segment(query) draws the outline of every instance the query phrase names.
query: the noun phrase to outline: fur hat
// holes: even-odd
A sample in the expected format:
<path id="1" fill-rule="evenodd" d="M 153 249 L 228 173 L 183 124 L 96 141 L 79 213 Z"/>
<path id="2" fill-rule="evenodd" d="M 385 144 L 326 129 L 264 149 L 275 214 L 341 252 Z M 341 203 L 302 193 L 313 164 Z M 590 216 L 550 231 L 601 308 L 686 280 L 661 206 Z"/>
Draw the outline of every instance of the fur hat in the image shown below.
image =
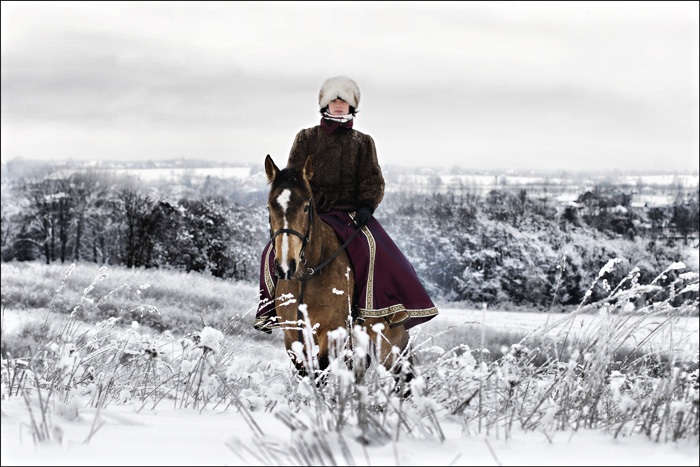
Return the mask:
<path id="1" fill-rule="evenodd" d="M 356 83 L 351 79 L 345 76 L 338 76 L 327 79 L 322 86 L 319 95 L 319 104 L 321 109 L 325 108 L 329 103 L 337 98 L 339 98 L 349 103 L 354 108 L 357 110 L 360 99 L 360 91 Z"/>

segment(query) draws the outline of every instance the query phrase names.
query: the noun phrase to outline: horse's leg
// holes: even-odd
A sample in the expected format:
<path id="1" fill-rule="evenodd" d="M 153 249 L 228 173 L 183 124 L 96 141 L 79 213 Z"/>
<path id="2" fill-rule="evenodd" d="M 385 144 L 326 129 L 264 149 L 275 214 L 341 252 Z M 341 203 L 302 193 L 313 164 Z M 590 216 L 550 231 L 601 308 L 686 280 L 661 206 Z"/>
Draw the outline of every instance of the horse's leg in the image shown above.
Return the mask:
<path id="1" fill-rule="evenodd" d="M 375 332 L 374 341 L 378 347 L 377 352 L 377 357 L 379 361 L 385 368 L 393 373 L 395 382 L 394 391 L 400 394 L 404 397 L 410 396 L 410 381 L 415 377 L 412 354 L 410 350 L 409 341 L 410 336 L 403 326 L 397 326 L 397 327 L 385 329 L 384 333 L 378 337 Z"/>
<path id="2" fill-rule="evenodd" d="M 415 375 L 414 368 L 413 357 L 409 347 L 404 350 L 403 361 L 395 367 L 394 374 L 395 385 L 394 390 L 403 397 L 407 397 L 410 396 L 411 392 L 410 384 Z"/>
<path id="3" fill-rule="evenodd" d="M 339 273 L 333 268 L 323 270 L 323 275 L 314 277 L 309 283 L 304 300 L 308 307 L 310 325 L 314 330 L 314 341 L 318 348 L 317 359 L 319 372 L 324 372 L 328 369 L 332 358 L 344 355 L 344 349 L 338 349 L 338 345 L 345 345 L 336 341 L 340 338 L 345 341 L 346 333 L 338 333 L 339 329 L 346 330 L 346 320 L 349 313 L 347 298 L 352 289 L 348 288 L 344 290 L 343 285 L 345 281 L 351 288 L 352 284 L 346 277 L 339 278 Z"/>
<path id="4" fill-rule="evenodd" d="M 316 385 L 319 387 L 325 385 L 327 378 L 327 374 L 323 372 L 328 368 L 329 364 L 329 360 L 328 337 L 326 332 L 322 332 L 317 338 L 316 341 L 319 348 L 319 352 L 317 357 L 318 365 L 318 373 L 316 376 Z"/>
<path id="5" fill-rule="evenodd" d="M 298 334 L 296 329 L 292 330 L 288 329 L 284 329 L 284 335 L 285 347 L 289 356 L 297 371 L 300 377 L 304 378 L 303 377 L 307 375 L 307 372 L 303 361 L 299 361 L 298 357 L 294 351 L 292 346 L 294 342 L 297 342 L 298 338 Z"/>

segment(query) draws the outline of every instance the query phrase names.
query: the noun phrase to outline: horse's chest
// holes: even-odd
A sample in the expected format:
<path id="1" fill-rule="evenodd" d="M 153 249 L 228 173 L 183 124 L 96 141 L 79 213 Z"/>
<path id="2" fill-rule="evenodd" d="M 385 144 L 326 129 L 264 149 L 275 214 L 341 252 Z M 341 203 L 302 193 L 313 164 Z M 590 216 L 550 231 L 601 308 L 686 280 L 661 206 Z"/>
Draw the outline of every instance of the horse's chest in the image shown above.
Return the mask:
<path id="1" fill-rule="evenodd" d="M 324 270 L 323 274 L 308 281 L 304 289 L 303 303 L 313 324 L 320 323 L 325 329 L 329 326 L 333 329 L 344 324 L 350 310 L 354 284 L 352 279 L 344 275 L 333 278 L 329 277 L 331 272 Z M 301 289 L 297 281 L 278 280 L 276 291 L 277 313 L 283 321 L 294 322 L 298 319 L 298 308 Z"/>

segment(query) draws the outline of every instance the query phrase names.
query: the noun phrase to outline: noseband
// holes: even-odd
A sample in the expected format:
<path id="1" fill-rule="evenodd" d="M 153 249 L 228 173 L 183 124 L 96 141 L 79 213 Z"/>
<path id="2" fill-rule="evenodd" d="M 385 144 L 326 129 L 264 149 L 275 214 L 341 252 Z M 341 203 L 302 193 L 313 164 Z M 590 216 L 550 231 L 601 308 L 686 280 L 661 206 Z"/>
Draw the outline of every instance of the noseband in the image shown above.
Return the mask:
<path id="1" fill-rule="evenodd" d="M 303 235 L 298 231 L 291 229 L 279 229 L 273 233 L 270 228 L 271 238 L 274 248 L 274 240 L 278 235 L 286 233 L 294 235 L 298 237 L 302 240 L 302 247 L 300 253 L 300 260 L 305 267 L 307 264 L 304 254 L 305 249 L 308 245 L 311 226 L 313 222 L 313 210 L 312 208 L 313 198 L 310 198 L 304 209 L 306 213 L 308 210 L 308 223 L 306 233 Z M 318 272 L 342 252 L 354 238 L 358 235 L 362 228 L 358 227 L 342 246 L 337 250 L 328 258 L 323 261 L 323 245 L 321 249 L 322 263 L 314 268 L 308 268 L 303 278 L 300 279 L 302 284 L 317 272 Z M 271 227 L 271 216 L 269 212 L 270 220 Z"/>

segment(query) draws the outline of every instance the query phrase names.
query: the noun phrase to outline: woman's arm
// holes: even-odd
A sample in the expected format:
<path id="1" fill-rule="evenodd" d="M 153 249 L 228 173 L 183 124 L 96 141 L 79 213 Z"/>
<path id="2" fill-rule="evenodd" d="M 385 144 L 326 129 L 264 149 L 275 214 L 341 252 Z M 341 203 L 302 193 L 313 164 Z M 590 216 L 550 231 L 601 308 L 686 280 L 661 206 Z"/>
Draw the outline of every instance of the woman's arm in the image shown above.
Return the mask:
<path id="1" fill-rule="evenodd" d="M 359 207 L 368 207 L 373 213 L 382 200 L 384 195 L 385 182 L 378 161 L 375 144 L 371 136 L 366 135 L 366 141 L 362 146 L 359 161 L 358 173 L 359 187 Z"/>
<path id="2" fill-rule="evenodd" d="M 303 129 L 296 136 L 290 152 L 287 164 L 287 168 L 295 168 L 300 171 L 303 169 L 304 162 L 309 154 L 308 151 L 308 145 Z"/>

